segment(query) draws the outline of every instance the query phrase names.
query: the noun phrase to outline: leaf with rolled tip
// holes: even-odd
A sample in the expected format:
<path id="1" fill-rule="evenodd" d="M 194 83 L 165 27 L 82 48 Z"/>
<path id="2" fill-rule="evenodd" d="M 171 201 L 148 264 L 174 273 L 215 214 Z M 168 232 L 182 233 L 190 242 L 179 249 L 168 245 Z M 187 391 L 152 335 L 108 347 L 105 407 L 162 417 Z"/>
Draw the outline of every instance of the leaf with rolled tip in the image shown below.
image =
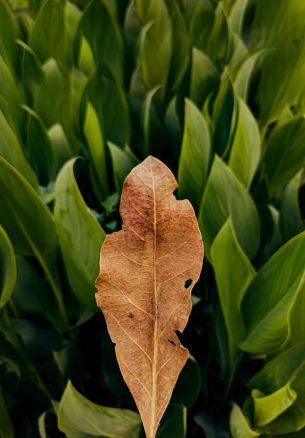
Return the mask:
<path id="1" fill-rule="evenodd" d="M 253 438 L 258 437 L 262 434 L 253 430 L 241 409 L 236 403 L 233 404 L 232 410 L 230 416 L 230 430 L 233 438 Z"/>
<path id="2" fill-rule="evenodd" d="M 36 175 L 28 162 L 25 157 L 16 135 L 4 116 L 3 112 L 0 109 L 0 130 L 1 134 L 0 141 L 0 155 L 4 158 L 22 174 L 29 182 L 35 190 L 38 188 L 38 183 Z"/>
<path id="3" fill-rule="evenodd" d="M 59 236 L 60 244 L 69 281 L 74 292 L 82 304 L 91 309 L 95 310 L 94 285 L 94 281 L 98 272 L 98 259 L 100 248 L 105 236 L 103 229 L 88 209 L 79 190 L 74 174 L 75 159 L 72 159 L 62 168 L 57 178 L 55 188 L 55 208 L 54 213 L 56 226 Z"/>
<path id="4" fill-rule="evenodd" d="M 261 150 L 260 141 L 260 134 L 258 126 L 254 117 L 249 109 L 243 100 L 239 97 L 238 102 L 238 111 L 236 129 L 234 135 L 228 164 L 240 181 L 244 184 L 246 188 L 249 188 L 259 163 Z"/>
<path id="5" fill-rule="evenodd" d="M 297 397 L 297 393 L 292 389 L 290 383 L 288 383 L 276 391 L 270 394 L 265 394 L 257 389 L 253 389 L 251 393 L 251 397 L 253 402 L 253 423 L 256 428 L 261 428 L 270 423 L 288 409 L 295 401 Z"/>
<path id="6" fill-rule="evenodd" d="M 226 73 L 222 79 L 217 96 L 214 103 L 212 118 L 214 126 L 213 147 L 216 153 L 222 156 L 228 152 L 235 128 L 237 111 L 237 98 L 231 80 Z"/>
<path id="7" fill-rule="evenodd" d="M 26 139 L 27 151 L 30 163 L 35 170 L 41 185 L 47 185 L 52 179 L 54 175 L 56 165 L 55 160 L 55 151 L 42 121 L 38 115 L 30 108 L 25 105 L 23 107 L 27 115 L 26 132 Z"/>
<path id="8" fill-rule="evenodd" d="M 108 145 L 111 157 L 115 184 L 118 191 L 121 191 L 123 186 L 124 181 L 129 172 L 139 163 L 139 161 L 127 145 L 123 150 L 116 145 L 108 141 Z"/>
<path id="9" fill-rule="evenodd" d="M 4 392 L 1 383 L 0 386 L 0 408 L 1 414 L 0 433 L 0 437 L 3 438 L 14 438 L 15 434 L 13 425 L 8 408 L 7 403 L 7 402 L 4 396 Z"/>
<path id="10" fill-rule="evenodd" d="M 91 48 L 96 65 L 103 63 L 109 68 L 119 84 L 123 84 L 123 43 L 119 28 L 112 16 L 108 7 L 103 0 L 93 0 L 87 7 L 82 16 L 79 26 L 78 33 L 86 38 Z"/>
<path id="11" fill-rule="evenodd" d="M 46 0 L 40 10 L 38 15 L 35 20 L 29 38 L 29 44 L 30 46 L 38 56 L 42 63 L 50 58 L 54 58 L 58 61 L 63 61 L 66 54 L 66 37 L 65 14 L 64 8 L 60 1 L 56 0 Z M 49 32 L 45 30 L 49 28 L 50 23 L 52 23 L 52 28 Z"/>
<path id="12" fill-rule="evenodd" d="M 86 110 L 84 124 L 84 133 L 91 159 L 92 173 L 93 171 L 95 177 L 94 181 L 96 181 L 98 185 L 94 184 L 94 187 L 99 199 L 102 200 L 109 194 L 109 179 L 107 167 L 107 152 L 103 134 L 98 116 L 92 104 L 88 102 Z"/>
<path id="13" fill-rule="evenodd" d="M 191 308 L 190 294 L 193 286 L 199 278 L 203 255 L 203 246 L 195 215 L 189 201 L 177 201 L 172 193 L 178 187 L 174 176 L 164 164 L 155 158 L 150 156 L 132 170 L 125 180 L 121 199 L 120 210 L 123 221 L 123 230 L 107 237 L 101 250 L 100 273 L 96 282 L 98 290 L 96 297 L 98 306 L 103 310 L 111 338 L 116 345 L 116 354 L 121 371 L 138 407 L 148 438 L 154 438 L 160 421 L 167 406 L 179 374 L 188 357 L 188 351 L 181 345 L 175 330 L 183 331 L 187 322 Z"/>
<path id="14" fill-rule="evenodd" d="M 209 128 L 202 114 L 198 109 L 190 100 L 185 99 L 185 116 L 183 138 L 178 170 L 179 192 L 179 198 L 189 198 L 195 210 L 198 211 L 202 195 L 206 182 L 210 160 L 211 150 Z"/>
<path id="15" fill-rule="evenodd" d="M 297 393 L 297 397 L 295 401 L 285 412 L 263 428 L 264 432 L 273 434 L 290 433 L 300 429 L 305 426 L 303 408 L 305 400 L 305 387 L 304 383 L 305 369 L 305 342 L 303 341 L 292 347 L 285 350 L 267 363 L 249 382 L 248 386 L 253 389 L 257 388 L 266 393 L 271 393 L 277 391 L 289 382 L 292 390 Z"/>
<path id="16" fill-rule="evenodd" d="M 213 243 L 211 250 L 211 259 L 216 278 L 217 287 L 222 311 L 226 326 L 228 339 L 230 359 L 232 367 L 236 358 L 236 347 L 244 335 L 245 328 L 241 312 L 241 302 L 248 286 L 255 275 L 255 271 L 249 260 L 239 245 L 230 217 L 225 223 L 218 233 Z M 238 265 L 238 270 L 235 269 Z"/>
<path id="17" fill-rule="evenodd" d="M 264 147 L 263 164 L 263 170 L 267 179 L 267 183 L 271 193 L 281 189 L 305 166 L 305 119 L 303 115 L 286 122 L 274 130 L 268 139 Z"/>
<path id="18" fill-rule="evenodd" d="M 16 262 L 13 248 L 9 239 L 3 228 L 0 225 L 0 264 L 1 268 L 0 273 L 0 283 L 1 287 L 0 292 L 0 309 L 9 301 L 12 295 L 15 286 L 16 280 Z"/>
<path id="19" fill-rule="evenodd" d="M 9 3 L 6 1 L 2 1 L 0 4 L 0 53 L 4 58 L 7 63 L 12 67 L 14 66 L 17 59 L 18 53 L 18 48 L 15 43 L 15 40 L 20 36 L 20 30 L 16 18 L 12 12 Z"/>
<path id="20" fill-rule="evenodd" d="M 258 215 L 255 205 L 246 189 L 240 182 L 228 166 L 217 156 L 215 156 L 213 164 L 201 202 L 198 219 L 201 231 L 203 235 L 207 257 L 210 259 L 210 251 L 212 243 L 218 232 L 230 215 L 231 217 L 238 241 L 243 250 L 250 258 L 255 255 L 259 246 L 260 234 L 260 227 Z"/>
<path id="21" fill-rule="evenodd" d="M 138 438 L 141 425 L 139 415 L 132 411 L 125 409 L 121 409 L 106 407 L 94 403 L 81 394 L 73 385 L 69 380 L 60 402 L 58 410 L 58 427 L 68 438 L 72 438 L 78 436 L 100 436 L 113 438 L 117 437 L 128 438 Z"/>
<path id="22" fill-rule="evenodd" d="M 247 352 L 256 353 L 269 353 L 280 347 L 286 340 L 288 333 L 288 312 L 296 297 L 299 291 L 305 271 L 305 231 L 290 240 L 277 251 L 258 272 L 249 287 L 245 295 L 242 305 L 242 312 L 246 326 L 246 335 L 244 340 L 240 344 L 240 348 Z"/>
<path id="23" fill-rule="evenodd" d="M 195 47 L 192 48 L 192 64 L 191 69 L 190 92 L 190 99 L 200 107 L 202 106 L 206 98 L 212 93 L 216 93 L 219 80 L 219 76 L 216 68 L 212 62 L 207 56 L 207 55 L 199 50 Z"/>
<path id="24" fill-rule="evenodd" d="M 287 185 L 283 193 L 281 201 L 280 210 L 280 228 L 283 236 L 285 240 L 288 240 L 302 231 L 304 228 L 299 204 L 298 195 L 302 179 L 302 170 L 298 174 L 293 177 Z"/>

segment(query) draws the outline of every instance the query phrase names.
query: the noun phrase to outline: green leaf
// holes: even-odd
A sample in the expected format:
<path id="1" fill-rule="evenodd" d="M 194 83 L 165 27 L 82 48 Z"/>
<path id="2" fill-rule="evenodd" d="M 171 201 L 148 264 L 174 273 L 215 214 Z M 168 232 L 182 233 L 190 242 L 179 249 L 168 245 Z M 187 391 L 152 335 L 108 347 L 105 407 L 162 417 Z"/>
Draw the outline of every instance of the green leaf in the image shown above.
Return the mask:
<path id="1" fill-rule="evenodd" d="M 10 299 L 14 289 L 16 281 L 16 262 L 13 248 L 9 239 L 3 228 L 0 225 L 0 267 L 1 265 L 0 274 L 0 283 L 1 287 L 0 294 L 0 309 L 5 306 L 5 305 Z"/>
<path id="2" fill-rule="evenodd" d="M 57 178 L 55 188 L 55 208 L 54 212 L 56 225 L 59 234 L 60 244 L 68 277 L 69 281 L 74 292 L 82 304 L 91 309 L 96 310 L 94 283 L 98 273 L 100 248 L 105 237 L 105 234 L 102 228 L 88 209 L 83 199 L 76 182 L 74 174 L 75 159 L 71 159 L 61 170 Z"/>
<path id="3" fill-rule="evenodd" d="M 5 399 L 3 390 L 0 383 L 0 410 L 1 414 L 0 433 L 0 437 L 3 438 L 14 438 L 15 435 L 14 430 L 13 424 L 11 419 L 10 416 L 6 401 Z"/>
<path id="4" fill-rule="evenodd" d="M 78 436 L 74 434 L 86 434 L 89 436 L 100 436 L 114 438 L 122 437 L 129 438 L 138 438 L 141 425 L 140 418 L 138 414 L 132 411 L 125 409 L 110 408 L 98 405 L 89 400 L 76 390 L 69 380 L 59 405 L 58 420 L 59 429 L 66 434 L 68 438 Z"/>
<path id="5" fill-rule="evenodd" d="M 239 406 L 235 403 L 233 403 L 233 407 L 230 416 L 230 429 L 232 436 L 232 438 L 254 438 L 260 436 L 260 433 L 253 431 Z"/>
<path id="6" fill-rule="evenodd" d="M 15 43 L 15 40 L 18 39 L 20 32 L 18 24 L 16 19 L 10 8 L 10 7 L 7 1 L 1 1 L 0 4 L 0 52 L 6 62 L 12 66 L 14 66 L 17 60 L 18 52 L 18 48 Z"/>
<path id="7" fill-rule="evenodd" d="M 216 92 L 219 81 L 219 76 L 217 71 L 212 61 L 208 58 L 206 54 L 194 47 L 192 50 L 192 64 L 191 69 L 190 92 L 190 98 L 198 107 L 202 107 L 205 100 L 209 95 Z"/>
<path id="8" fill-rule="evenodd" d="M 33 187 L 33 188 L 37 189 L 38 183 L 36 176 L 33 170 L 25 158 L 22 150 L 17 138 L 16 137 L 14 131 L 9 124 L 4 116 L 3 112 L 0 109 L 0 130 L 1 134 L 0 141 L 0 155 L 4 158 L 22 174 L 29 182 Z"/>
<path id="9" fill-rule="evenodd" d="M 280 248 L 267 262 L 259 271 L 247 290 L 242 306 L 242 311 L 246 327 L 247 335 L 240 345 L 243 350 L 253 353 L 268 353 L 278 349 L 286 339 L 288 334 L 288 328 L 287 315 L 296 295 L 305 272 L 305 232 L 293 238 Z"/>
<path id="10" fill-rule="evenodd" d="M 114 178 L 115 184 L 118 191 L 122 191 L 123 184 L 126 177 L 132 169 L 135 166 L 139 163 L 138 159 L 137 159 L 128 146 L 124 148 L 124 150 L 120 148 L 114 144 L 108 141 L 108 145 L 110 152 L 112 162 Z"/>
<path id="11" fill-rule="evenodd" d="M 216 278 L 217 287 L 221 306 L 226 326 L 228 336 L 231 367 L 235 366 L 234 362 L 236 358 L 236 347 L 244 335 L 245 330 L 241 310 L 241 303 L 246 290 L 248 286 L 255 276 L 255 272 L 253 267 L 238 243 L 230 217 L 225 223 L 218 233 L 213 243 L 211 250 L 211 259 Z"/>
<path id="12" fill-rule="evenodd" d="M 105 141 L 110 141 L 119 146 L 122 147 L 129 143 L 130 137 L 130 129 L 129 110 L 125 94 L 122 88 L 108 68 L 102 65 L 101 65 L 90 78 L 87 86 L 85 92 L 86 95 L 94 107 L 100 122 Z"/>
<path id="13" fill-rule="evenodd" d="M 81 10 L 73 3 L 71 1 L 67 1 L 64 6 L 64 11 L 66 31 L 66 48 L 67 46 L 66 54 L 67 64 L 71 67 L 74 63 L 75 53 L 75 41 L 78 27 L 82 14 Z"/>
<path id="14" fill-rule="evenodd" d="M 157 86 L 162 86 L 161 95 L 164 93 L 167 82 L 170 66 L 172 46 L 172 26 L 165 1 L 163 0 L 150 1 L 150 7 L 146 7 L 145 14 L 145 18 L 141 13 L 139 3 L 137 0 L 137 7 L 140 18 L 146 23 L 142 30 L 140 38 L 140 52 L 139 56 L 141 69 L 143 80 L 149 90 Z"/>
<path id="15" fill-rule="evenodd" d="M 30 262 L 26 257 L 20 256 L 16 256 L 17 268 L 17 279 L 13 297 L 14 304 L 18 310 L 18 314 L 22 316 L 35 315 L 43 316 L 45 317 L 56 325 L 57 319 L 56 303 L 54 302 L 54 298 L 51 293 L 51 289 L 46 281 L 30 263 Z M 28 299 L 24 299 L 25 295 Z"/>
<path id="16" fill-rule="evenodd" d="M 27 114 L 26 139 L 28 156 L 31 163 L 37 174 L 42 185 L 47 185 L 53 178 L 55 170 L 55 152 L 49 137 L 47 134 L 45 126 L 39 116 L 32 110 L 28 107 L 24 105 L 23 108 Z"/>
<path id="17" fill-rule="evenodd" d="M 253 401 L 254 417 L 253 421 L 255 426 L 259 428 L 271 422 L 275 419 L 285 411 L 293 404 L 297 397 L 296 393 L 290 386 L 290 382 L 271 394 L 266 395 L 262 392 L 253 388 L 251 395 Z"/>
<path id="18" fill-rule="evenodd" d="M 106 65 L 119 84 L 123 84 L 123 43 L 118 26 L 112 17 L 108 7 L 103 0 L 93 0 L 86 9 L 81 19 L 79 27 L 79 31 L 87 40 L 91 48 L 95 60 L 95 64 L 98 65 L 102 63 Z"/>
<path id="19" fill-rule="evenodd" d="M 258 216 L 255 206 L 249 194 L 230 169 L 218 156 L 215 157 L 213 164 L 201 202 L 198 220 L 205 244 L 205 249 L 207 257 L 210 261 L 210 252 L 212 243 L 218 232 L 230 215 L 235 229 L 237 238 L 241 247 L 250 258 L 255 255 L 259 246 L 260 236 L 260 228 Z"/>
<path id="20" fill-rule="evenodd" d="M 214 103 L 213 110 L 214 131 L 213 140 L 213 144 L 215 152 L 220 155 L 225 155 L 229 149 L 233 133 L 235 129 L 237 106 L 237 99 L 229 76 L 226 74 L 223 78 L 216 98 Z"/>
<path id="21" fill-rule="evenodd" d="M 53 151 L 54 149 L 55 161 L 57 165 L 57 169 L 60 169 L 64 163 L 70 159 L 73 156 L 73 152 L 66 136 L 65 132 L 60 124 L 56 123 L 48 130 L 48 136 L 51 142 L 52 147 Z"/>
<path id="22" fill-rule="evenodd" d="M 280 209 L 280 225 L 281 231 L 285 240 L 288 240 L 299 233 L 304 229 L 303 222 L 299 205 L 298 194 L 301 182 L 302 172 L 301 170 L 298 174 L 293 177 L 287 185 L 283 193 Z"/>
<path id="23" fill-rule="evenodd" d="M 305 120 L 302 114 L 302 116 L 294 118 L 275 129 L 269 137 L 265 146 L 265 152 L 263 158 L 263 167 L 267 180 L 268 185 L 271 193 L 281 189 L 289 182 L 291 178 L 295 176 L 305 165 Z"/>
<path id="24" fill-rule="evenodd" d="M 187 414 L 187 409 L 183 405 L 175 404 L 170 404 L 166 411 L 162 420 L 159 428 L 156 435 L 156 438 L 167 438 L 171 437 L 180 438 L 186 438 Z"/>
<path id="25" fill-rule="evenodd" d="M 23 97 L 21 92 L 16 82 L 14 75 L 5 62 L 2 56 L 0 54 L 0 108 L 4 114 L 8 122 L 13 126 L 17 128 L 20 126 L 21 112 L 20 108 L 23 102 Z"/>
<path id="26" fill-rule="evenodd" d="M 66 314 L 61 293 L 56 276 L 54 272 L 56 255 L 57 235 L 55 225 L 51 214 L 37 193 L 20 173 L 5 160 L 0 156 L 0 221 L 8 235 L 17 254 L 19 254 L 35 256 L 43 269 L 51 285 L 56 298 L 61 318 L 59 325 L 66 323 Z"/>
<path id="27" fill-rule="evenodd" d="M 90 46 L 86 38 L 82 36 L 81 40 L 79 52 L 78 63 L 79 68 L 89 76 L 93 73 L 96 67 L 93 54 Z"/>
<path id="28" fill-rule="evenodd" d="M 261 68 L 261 75 L 257 95 L 257 100 L 260 110 L 259 117 L 261 121 L 261 125 L 265 126 L 277 120 L 286 106 L 292 106 L 297 100 L 300 93 L 300 85 L 305 73 L 305 54 L 304 37 L 290 41 L 285 41 L 279 48 L 272 51 L 264 58 Z"/>
<path id="29" fill-rule="evenodd" d="M 254 73 L 255 68 L 258 61 L 264 52 L 260 51 L 247 58 L 244 62 L 240 68 L 237 74 L 234 82 L 234 86 L 237 94 L 245 101 L 247 102 L 250 89 L 252 77 Z"/>
<path id="30" fill-rule="evenodd" d="M 305 322 L 303 317 L 302 319 L 302 313 L 305 306 L 305 281 L 303 280 L 297 292 L 294 302 L 289 311 L 288 318 L 288 337 L 285 344 L 285 348 L 292 346 L 296 344 L 305 340 Z"/>
<path id="31" fill-rule="evenodd" d="M 201 377 L 201 371 L 198 363 L 194 357 L 191 354 L 180 374 L 172 395 L 171 403 L 179 403 L 189 409 L 192 407 L 198 398 L 201 391 L 202 380 Z"/>
<path id="32" fill-rule="evenodd" d="M 248 385 L 252 389 L 256 388 L 267 393 L 275 392 L 288 383 L 290 383 L 291 389 L 297 393 L 297 398 L 290 408 L 272 422 L 263 428 L 264 432 L 279 435 L 283 433 L 289 433 L 299 430 L 305 426 L 303 406 L 305 402 L 305 386 L 304 382 L 305 372 L 305 342 L 301 342 L 296 345 L 286 350 L 269 361 L 250 381 Z"/>
<path id="33" fill-rule="evenodd" d="M 35 21 L 29 38 L 29 44 L 43 63 L 50 58 L 53 58 L 60 62 L 65 57 L 66 51 L 66 35 L 64 9 L 62 3 L 57 0 L 47 0 L 43 4 Z M 50 28 L 50 23 L 52 23 L 52 28 Z"/>
<path id="34" fill-rule="evenodd" d="M 105 198 L 109 193 L 109 187 L 107 165 L 106 150 L 106 146 L 104 141 L 103 134 L 97 114 L 93 106 L 89 102 L 87 105 L 84 123 L 84 133 L 87 143 L 89 151 L 91 158 L 91 164 L 97 180 L 99 185 L 98 189 L 100 193 L 100 199 Z"/>
<path id="35" fill-rule="evenodd" d="M 238 100 L 238 112 L 236 129 L 234 135 L 229 161 L 229 166 L 233 171 L 240 181 L 244 184 L 246 188 L 249 188 L 260 160 L 260 135 L 256 120 L 247 106 L 240 97 Z"/>
<path id="36" fill-rule="evenodd" d="M 245 15 L 248 5 L 249 1 L 247 0 L 237 0 L 233 5 L 229 18 L 229 22 L 231 30 L 235 32 L 236 34 L 240 36 L 242 35 L 243 25 Z"/>
<path id="37" fill-rule="evenodd" d="M 202 114 L 190 100 L 185 99 L 185 116 L 183 136 L 182 147 L 179 162 L 178 174 L 179 190 L 179 198 L 189 198 L 197 212 L 198 211 L 203 191 L 206 184 L 207 176 L 210 160 L 211 148 L 209 131 L 208 126 Z"/>

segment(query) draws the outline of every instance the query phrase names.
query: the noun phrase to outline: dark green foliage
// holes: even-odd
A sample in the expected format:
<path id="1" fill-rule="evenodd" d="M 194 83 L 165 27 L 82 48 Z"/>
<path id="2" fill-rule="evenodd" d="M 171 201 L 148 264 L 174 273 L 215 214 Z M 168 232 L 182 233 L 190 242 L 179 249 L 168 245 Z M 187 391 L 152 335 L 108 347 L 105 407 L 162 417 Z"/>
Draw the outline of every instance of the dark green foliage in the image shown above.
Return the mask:
<path id="1" fill-rule="evenodd" d="M 98 273 L 99 251 L 106 234 L 120 229 L 119 198 L 125 176 L 149 153 L 163 160 L 176 173 L 180 186 L 176 196 L 192 200 L 205 243 L 205 261 L 200 282 L 194 287 L 192 316 L 182 338 L 192 354 L 178 381 L 169 406 L 158 432 L 157 438 L 204 437 L 210 438 L 305 437 L 305 235 L 304 228 L 305 206 L 305 49 L 305 3 L 301 0 L 4 0 L 0 1 L 0 438 L 55 437 L 115 437 L 138 438 L 145 436 L 133 401 L 121 376 L 103 317 L 94 304 L 94 281 Z"/>

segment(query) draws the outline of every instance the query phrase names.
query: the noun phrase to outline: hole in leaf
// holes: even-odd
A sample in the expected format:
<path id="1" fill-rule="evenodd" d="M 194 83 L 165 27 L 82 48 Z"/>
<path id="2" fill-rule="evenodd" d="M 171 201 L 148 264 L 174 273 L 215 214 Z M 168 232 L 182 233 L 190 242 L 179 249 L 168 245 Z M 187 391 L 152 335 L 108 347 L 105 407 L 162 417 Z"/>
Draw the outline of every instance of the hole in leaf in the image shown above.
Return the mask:
<path id="1" fill-rule="evenodd" d="M 175 342 L 169 339 L 168 338 L 168 342 L 174 346 L 176 345 Z"/>
<path id="2" fill-rule="evenodd" d="M 184 284 L 184 287 L 187 288 L 192 284 L 193 280 L 190 278 L 186 280 Z"/>
<path id="3" fill-rule="evenodd" d="M 129 313 L 128 317 L 130 318 L 134 318 L 134 315 L 131 313 Z"/>

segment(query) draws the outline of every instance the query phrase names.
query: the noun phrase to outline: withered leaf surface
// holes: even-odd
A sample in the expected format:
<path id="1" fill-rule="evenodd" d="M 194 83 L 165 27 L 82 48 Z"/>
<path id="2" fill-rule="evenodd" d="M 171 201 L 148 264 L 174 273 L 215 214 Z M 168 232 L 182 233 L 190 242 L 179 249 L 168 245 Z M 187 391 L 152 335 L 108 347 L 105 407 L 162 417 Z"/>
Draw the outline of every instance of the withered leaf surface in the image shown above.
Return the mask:
<path id="1" fill-rule="evenodd" d="M 191 309 L 191 290 L 198 279 L 201 271 L 203 256 L 203 245 L 193 208 L 188 200 L 177 201 L 172 192 L 177 188 L 177 183 L 171 171 L 159 160 L 150 156 L 132 170 L 125 181 L 121 198 L 120 209 L 123 222 L 122 230 L 107 236 L 101 249 L 100 273 L 96 283 L 98 290 L 96 296 L 97 304 L 103 311 L 111 338 L 115 344 L 116 356 L 123 376 L 133 396 L 140 413 L 147 437 L 154 438 L 160 421 L 169 401 L 178 376 L 188 357 L 188 350 L 180 344 L 176 331 L 183 331 L 187 323 Z"/>

